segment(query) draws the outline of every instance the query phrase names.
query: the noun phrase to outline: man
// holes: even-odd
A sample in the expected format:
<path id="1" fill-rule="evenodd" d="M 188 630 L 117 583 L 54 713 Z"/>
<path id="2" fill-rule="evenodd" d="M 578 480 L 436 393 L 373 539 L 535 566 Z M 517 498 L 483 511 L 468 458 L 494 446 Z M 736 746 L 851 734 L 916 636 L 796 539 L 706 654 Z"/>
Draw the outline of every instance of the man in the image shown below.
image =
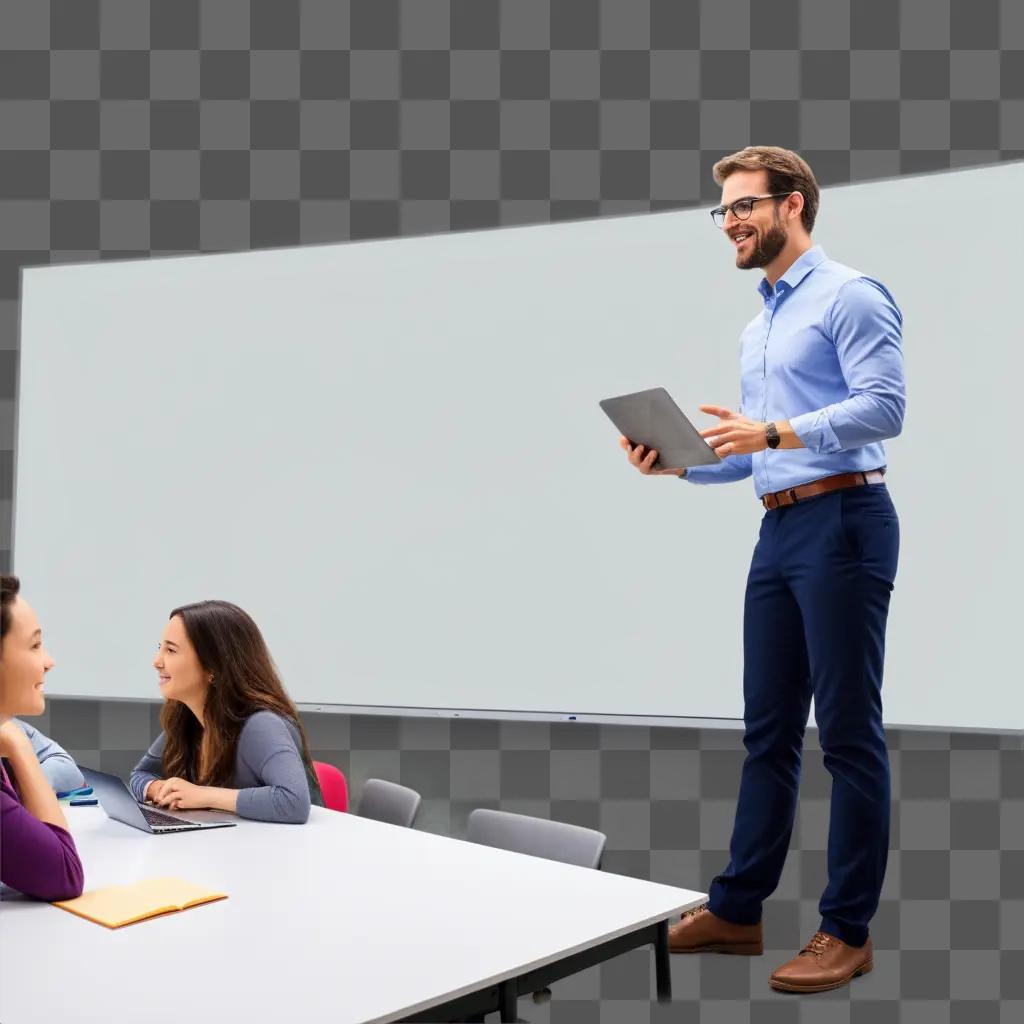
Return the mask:
<path id="1" fill-rule="evenodd" d="M 887 860 L 890 788 L 881 699 L 885 628 L 899 549 L 899 524 L 884 482 L 884 440 L 900 434 L 905 405 L 900 312 L 884 285 L 827 258 L 811 239 L 820 193 L 810 168 L 796 153 L 773 147 L 749 147 L 716 163 L 714 178 L 722 187 L 721 205 L 711 214 L 734 248 L 737 268 L 764 270 L 759 288 L 764 308 L 742 331 L 740 412 L 717 406 L 700 406 L 720 421 L 702 433 L 723 461 L 687 470 L 652 469 L 657 453 L 621 440 L 632 464 L 644 474 L 675 475 L 698 484 L 724 483 L 750 477 L 766 509 L 746 585 L 744 620 L 745 757 L 727 869 L 712 881 L 707 905 L 684 916 L 669 933 L 673 952 L 762 953 L 761 903 L 774 891 L 783 868 L 797 805 L 803 736 L 812 695 L 826 767 L 832 777 L 827 886 L 820 900 L 820 929 L 800 953 L 770 976 L 774 989 L 809 993 L 839 987 L 873 966 L 868 924 L 876 910 Z"/>
<path id="2" fill-rule="evenodd" d="M 74 759 L 56 742 L 20 719 L 14 719 L 15 724 L 24 732 L 31 744 L 45 776 L 53 789 L 57 792 L 69 792 L 85 785 L 84 779 Z"/>

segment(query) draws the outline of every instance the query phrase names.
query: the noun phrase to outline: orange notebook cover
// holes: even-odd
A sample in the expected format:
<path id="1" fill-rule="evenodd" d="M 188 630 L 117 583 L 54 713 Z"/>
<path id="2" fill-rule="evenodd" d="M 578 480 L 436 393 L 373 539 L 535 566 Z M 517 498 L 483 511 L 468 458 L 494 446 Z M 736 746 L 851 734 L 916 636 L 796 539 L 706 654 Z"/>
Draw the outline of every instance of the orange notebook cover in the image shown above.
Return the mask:
<path id="1" fill-rule="evenodd" d="M 91 891 L 71 900 L 56 902 L 54 906 L 109 928 L 117 928 L 151 918 L 186 909 L 225 898 L 227 894 L 212 891 L 182 880 L 173 878 L 160 878 L 147 880 L 124 886 L 113 886 Z"/>

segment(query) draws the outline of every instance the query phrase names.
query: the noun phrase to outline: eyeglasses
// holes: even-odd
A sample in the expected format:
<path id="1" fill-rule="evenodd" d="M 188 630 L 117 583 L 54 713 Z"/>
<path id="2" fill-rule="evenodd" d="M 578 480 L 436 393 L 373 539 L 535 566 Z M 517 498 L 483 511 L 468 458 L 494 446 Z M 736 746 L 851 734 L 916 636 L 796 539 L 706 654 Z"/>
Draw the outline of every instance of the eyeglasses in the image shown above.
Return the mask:
<path id="1" fill-rule="evenodd" d="M 764 200 L 787 197 L 792 192 L 786 192 L 762 196 L 741 198 L 726 206 L 720 206 L 711 210 L 710 214 L 715 225 L 720 228 L 724 226 L 724 222 L 727 214 L 730 210 L 739 220 L 746 220 L 752 215 L 754 203 Z"/>

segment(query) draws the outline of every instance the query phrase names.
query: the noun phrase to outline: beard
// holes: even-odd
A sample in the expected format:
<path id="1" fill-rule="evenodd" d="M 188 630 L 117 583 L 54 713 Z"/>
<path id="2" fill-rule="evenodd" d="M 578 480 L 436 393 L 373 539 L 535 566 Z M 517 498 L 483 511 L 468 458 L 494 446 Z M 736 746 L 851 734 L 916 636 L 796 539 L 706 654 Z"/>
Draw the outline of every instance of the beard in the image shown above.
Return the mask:
<path id="1" fill-rule="evenodd" d="M 765 267 L 777 257 L 784 247 L 788 238 L 787 234 L 780 221 L 776 218 L 771 226 L 763 232 L 758 229 L 755 233 L 754 244 L 749 255 L 745 258 L 737 255 L 736 266 L 740 269 L 759 269 Z"/>

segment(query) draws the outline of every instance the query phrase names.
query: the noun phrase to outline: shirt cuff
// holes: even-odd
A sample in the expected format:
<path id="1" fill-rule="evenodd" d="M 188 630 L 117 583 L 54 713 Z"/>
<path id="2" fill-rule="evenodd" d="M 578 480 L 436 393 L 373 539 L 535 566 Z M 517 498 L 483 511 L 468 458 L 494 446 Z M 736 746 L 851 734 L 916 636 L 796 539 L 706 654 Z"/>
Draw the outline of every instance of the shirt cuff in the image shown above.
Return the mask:
<path id="1" fill-rule="evenodd" d="M 700 465 L 688 468 L 682 480 L 695 484 L 704 484 L 728 481 L 731 477 L 731 472 L 734 467 L 729 463 L 742 458 L 738 456 L 728 460 L 721 460 L 715 464 Z"/>
<path id="2" fill-rule="evenodd" d="M 842 451 L 842 444 L 832 427 L 825 409 L 789 418 L 789 423 L 794 432 L 806 448 L 817 454 L 832 454 Z"/>

